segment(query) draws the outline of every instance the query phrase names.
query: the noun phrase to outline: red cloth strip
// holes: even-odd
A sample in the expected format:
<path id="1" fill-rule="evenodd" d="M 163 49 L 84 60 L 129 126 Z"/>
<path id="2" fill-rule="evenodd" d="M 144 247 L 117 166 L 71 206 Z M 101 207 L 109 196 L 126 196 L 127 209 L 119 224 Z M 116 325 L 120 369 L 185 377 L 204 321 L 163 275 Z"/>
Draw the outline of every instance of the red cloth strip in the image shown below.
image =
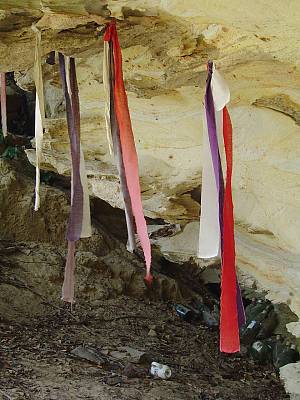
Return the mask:
<path id="1" fill-rule="evenodd" d="M 232 127 L 229 114 L 226 107 L 223 108 L 223 134 L 227 166 L 226 175 L 226 183 L 224 196 L 223 219 L 223 254 L 222 261 L 221 302 L 220 327 L 220 351 L 228 353 L 232 353 L 240 351 L 240 345 L 238 319 L 237 305 L 236 286 L 235 251 L 234 228 L 232 193 Z"/>
<path id="2" fill-rule="evenodd" d="M 123 79 L 122 66 L 122 57 L 115 23 L 111 22 L 107 28 L 104 37 L 104 41 L 112 41 L 113 45 L 114 55 L 115 84 L 114 89 L 115 107 L 116 115 L 119 127 L 122 152 L 126 179 L 136 225 L 137 233 L 139 237 L 144 254 L 146 266 L 146 275 L 145 279 L 148 284 L 151 284 L 153 278 L 150 271 L 151 267 L 151 247 L 142 205 L 138 168 L 138 159 L 136 151 L 130 116 L 128 106 L 128 102 Z"/>
<path id="3" fill-rule="evenodd" d="M 132 208 L 130 196 L 128 189 L 125 172 L 120 139 L 120 133 L 115 111 L 114 90 L 114 69 L 113 50 L 113 46 L 112 42 L 109 42 L 109 68 L 110 90 L 110 118 L 111 136 L 120 179 L 120 183 L 121 191 L 123 196 L 127 229 L 128 235 L 128 241 L 127 248 L 131 253 L 136 249 L 135 228 L 134 218 Z"/>

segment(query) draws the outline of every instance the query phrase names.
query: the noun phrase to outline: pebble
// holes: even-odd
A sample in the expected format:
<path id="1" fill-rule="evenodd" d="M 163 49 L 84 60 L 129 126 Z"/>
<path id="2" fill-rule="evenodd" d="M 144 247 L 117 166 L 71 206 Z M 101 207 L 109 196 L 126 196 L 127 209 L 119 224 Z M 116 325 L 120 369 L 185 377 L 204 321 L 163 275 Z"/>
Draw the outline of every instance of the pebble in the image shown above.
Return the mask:
<path id="1" fill-rule="evenodd" d="M 136 368 L 132 363 L 128 363 L 124 368 L 123 373 L 127 378 L 137 378 L 141 376 L 141 371 Z"/>

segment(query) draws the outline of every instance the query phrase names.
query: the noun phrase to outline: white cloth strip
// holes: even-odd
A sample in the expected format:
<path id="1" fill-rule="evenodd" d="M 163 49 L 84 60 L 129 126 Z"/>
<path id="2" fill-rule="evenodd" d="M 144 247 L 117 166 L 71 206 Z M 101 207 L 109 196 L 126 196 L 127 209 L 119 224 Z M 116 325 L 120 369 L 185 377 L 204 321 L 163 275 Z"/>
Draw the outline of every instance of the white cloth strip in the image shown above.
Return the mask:
<path id="1" fill-rule="evenodd" d="M 212 97 L 213 95 L 214 106 L 216 111 L 222 111 L 226 104 L 230 103 L 230 91 L 228 86 L 226 82 L 222 76 L 215 67 L 215 64 L 213 67 L 213 72 L 211 81 Z"/>
<path id="2" fill-rule="evenodd" d="M 42 152 L 43 136 L 43 130 L 45 114 L 44 107 L 44 101 L 43 82 L 42 78 L 41 55 L 41 32 L 35 27 L 33 27 L 36 37 L 35 51 L 34 70 L 34 78 L 36 89 L 36 96 L 35 119 L 35 135 L 36 157 L 36 171 L 35 194 L 35 199 L 34 210 L 37 211 L 40 206 L 40 165 Z"/>
<path id="3" fill-rule="evenodd" d="M 219 213 L 219 202 L 211 154 L 207 126 L 205 105 L 203 107 L 203 161 L 202 176 L 201 199 L 201 207 L 200 228 L 199 237 L 198 258 L 208 259 L 220 256 L 220 236 Z"/>

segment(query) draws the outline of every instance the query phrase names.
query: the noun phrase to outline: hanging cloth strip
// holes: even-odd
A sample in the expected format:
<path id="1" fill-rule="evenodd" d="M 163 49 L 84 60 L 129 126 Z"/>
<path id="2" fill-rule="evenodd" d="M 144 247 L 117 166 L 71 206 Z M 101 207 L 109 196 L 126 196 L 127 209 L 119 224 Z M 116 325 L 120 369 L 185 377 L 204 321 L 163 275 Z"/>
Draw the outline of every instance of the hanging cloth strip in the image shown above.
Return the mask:
<path id="1" fill-rule="evenodd" d="M 105 99 L 105 117 L 107 134 L 107 138 L 110 154 L 114 153 L 113 152 L 112 130 L 111 129 L 111 104 L 110 106 L 111 100 L 111 78 L 110 76 L 112 71 L 111 69 L 112 67 L 110 63 L 110 55 L 109 42 L 104 41 L 103 48 L 103 84 Z"/>
<path id="2" fill-rule="evenodd" d="M 35 120 L 35 135 L 36 157 L 36 171 L 35 194 L 35 199 L 34 210 L 37 211 L 40 206 L 40 166 L 42 150 L 43 135 L 44 117 L 45 119 L 44 101 L 43 82 L 42 78 L 41 55 L 41 33 L 35 25 L 33 25 L 32 28 L 35 33 L 36 37 L 35 49 L 34 72 L 34 78 L 36 90 Z"/>
<path id="3" fill-rule="evenodd" d="M 228 85 L 212 63 L 212 66 L 211 88 L 216 120 L 217 136 L 219 146 L 219 150 L 225 148 L 225 154 L 227 166 L 225 195 L 226 197 L 224 201 L 224 187 L 222 166 L 219 158 L 218 161 L 218 165 L 220 169 L 220 176 L 219 211 L 220 232 L 221 240 L 221 252 L 222 258 L 228 249 L 227 242 L 228 236 L 225 237 L 225 229 L 228 225 L 232 225 L 231 228 L 233 244 L 233 248 L 235 249 L 234 235 L 234 224 L 232 198 L 231 177 L 232 179 L 232 129 L 230 136 L 227 140 L 228 145 L 226 147 L 224 135 L 229 130 L 225 131 L 224 107 L 230 100 L 230 93 Z M 244 325 L 246 321 L 245 314 L 240 287 L 236 279 L 236 292 L 238 312 L 238 320 L 239 326 Z M 224 207 L 230 204 L 232 205 L 232 218 L 224 211 Z M 231 258 L 232 262 L 232 265 L 235 265 L 235 250 Z M 231 150 L 229 154 L 227 151 L 230 145 Z M 226 245 L 224 245 L 225 239 L 226 241 Z M 227 114 L 230 119 L 228 112 Z"/>
<path id="4" fill-rule="evenodd" d="M 78 90 L 74 58 L 67 58 L 66 62 L 64 55 L 59 52 L 59 60 L 62 83 L 66 105 L 67 122 L 70 142 L 72 167 L 71 174 L 71 208 L 67 231 L 68 249 L 62 292 L 62 300 L 72 303 L 74 302 L 75 268 L 75 245 L 76 241 L 83 237 L 87 237 L 91 236 L 91 227 L 89 201 L 87 182 L 83 153 L 80 142 L 80 114 Z"/>
<path id="5" fill-rule="evenodd" d="M 230 98 L 230 93 L 225 81 L 215 69 L 213 63 L 208 63 L 208 74 L 205 97 L 204 114 L 204 128 L 203 149 L 204 153 L 203 166 L 203 176 L 201 202 L 201 213 L 199 243 L 198 256 L 202 258 L 209 258 L 221 255 L 222 264 L 220 336 L 220 349 L 224 352 L 231 353 L 239 351 L 240 346 L 239 339 L 239 326 L 245 322 L 245 315 L 239 286 L 237 282 L 235 266 L 235 254 L 234 229 L 231 181 L 232 173 L 232 131 L 228 128 L 232 126 L 228 122 L 229 114 L 223 110 Z M 225 199 L 224 196 L 224 186 L 220 150 L 224 138 L 227 168 L 226 176 Z"/>
<path id="6" fill-rule="evenodd" d="M 110 86 L 109 84 L 110 92 L 110 110 L 111 132 L 114 152 L 117 163 L 118 172 L 119 172 L 121 192 L 122 192 L 124 202 L 125 214 L 128 236 L 128 242 L 127 247 L 128 251 L 132 252 L 136 249 L 135 226 L 130 196 L 127 184 L 122 152 L 120 136 L 120 132 L 116 115 L 115 111 L 114 90 L 114 85 L 115 81 L 114 74 L 113 43 L 108 41 L 109 47 L 109 72 Z"/>
<path id="7" fill-rule="evenodd" d="M 135 244 L 131 238 L 133 234 L 133 222 L 131 216 L 131 210 L 134 217 L 137 232 L 144 255 L 146 266 L 146 272 L 145 281 L 150 285 L 153 279 L 150 271 L 151 267 L 151 250 L 150 241 L 148 236 L 147 227 L 143 211 L 138 170 L 138 161 L 128 106 L 128 102 L 123 79 L 122 66 L 122 57 L 115 22 L 111 22 L 106 29 L 104 37 L 104 41 L 109 43 L 111 57 L 104 55 L 105 60 L 109 60 L 110 79 L 110 83 L 113 88 L 110 95 L 110 124 L 114 150 L 117 160 L 125 206 L 129 240 L 131 249 Z M 118 151 L 118 135 L 120 139 L 120 145 Z M 106 46 L 104 50 L 108 51 Z"/>
<path id="8" fill-rule="evenodd" d="M 1 83 L 1 117 L 2 129 L 3 137 L 6 137 L 7 135 L 7 108 L 6 89 L 6 74 L 3 72 L 0 73 Z"/>
<path id="9" fill-rule="evenodd" d="M 108 42 L 104 41 L 103 58 L 103 83 L 105 95 L 105 115 L 107 131 L 107 136 L 110 152 L 114 154 L 120 179 L 120 183 L 121 191 L 123 196 L 127 229 L 128 235 L 128 243 L 127 247 L 128 251 L 133 252 L 136 248 L 135 231 L 134 220 L 131 202 L 127 184 L 123 160 L 120 138 L 120 133 L 116 117 L 114 99 L 114 70 L 113 49 L 113 45 L 111 41 Z"/>

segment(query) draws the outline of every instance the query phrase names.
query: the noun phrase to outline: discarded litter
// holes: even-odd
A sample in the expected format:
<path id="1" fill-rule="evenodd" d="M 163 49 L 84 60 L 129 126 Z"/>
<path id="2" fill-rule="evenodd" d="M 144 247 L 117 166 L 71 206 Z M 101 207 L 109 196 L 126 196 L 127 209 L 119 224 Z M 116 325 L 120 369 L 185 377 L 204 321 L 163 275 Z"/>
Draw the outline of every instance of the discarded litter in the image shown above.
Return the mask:
<path id="1" fill-rule="evenodd" d="M 276 312 L 273 310 L 271 310 L 266 318 L 262 323 L 262 326 L 256 338 L 260 340 L 269 338 L 273 333 L 278 324 L 278 320 Z"/>
<path id="2" fill-rule="evenodd" d="M 269 300 L 263 299 L 256 300 L 254 297 L 251 302 L 246 308 L 245 312 L 246 316 L 246 323 L 240 329 L 240 340 L 244 355 L 250 355 L 252 359 L 261 364 L 273 363 L 274 367 L 277 369 L 289 363 L 293 363 L 299 361 L 300 357 L 295 345 L 291 345 L 287 343 L 282 342 L 280 335 L 272 336 L 278 324 L 278 316 L 273 304 Z M 217 303 L 211 308 L 207 305 L 201 302 L 196 302 L 191 305 L 176 304 L 174 308 L 177 315 L 186 322 L 202 321 L 207 327 L 214 328 L 219 326 L 220 313 L 219 304 Z"/>
<path id="3" fill-rule="evenodd" d="M 257 300 L 253 299 L 251 304 L 247 307 L 245 311 L 246 315 L 246 323 L 248 323 L 252 320 L 253 320 L 262 312 L 269 306 L 268 311 L 272 311 L 270 310 L 274 308 L 268 300 Z"/>
<path id="4" fill-rule="evenodd" d="M 219 317 L 220 319 L 219 309 L 217 305 L 214 305 L 213 309 L 210 313 L 210 311 L 207 307 L 207 310 L 203 310 L 203 320 L 208 327 L 218 327 L 219 325 Z"/>
<path id="5" fill-rule="evenodd" d="M 175 305 L 175 311 L 178 316 L 184 320 L 188 322 L 199 320 L 203 321 L 209 328 L 214 328 L 219 326 L 219 317 L 220 315 L 219 310 L 219 306 L 215 304 L 212 311 L 206 304 L 200 303 L 196 303 L 192 306 L 187 306 L 180 304 Z"/>
<path id="6" fill-rule="evenodd" d="M 291 346 L 286 345 L 280 349 L 277 349 L 276 356 L 276 357 L 273 361 L 275 368 L 279 369 L 285 365 L 299 361 L 299 353 L 296 348 L 295 344 L 289 345 Z"/>
<path id="7" fill-rule="evenodd" d="M 174 306 L 176 307 L 175 308 L 176 314 L 184 320 L 186 321 L 190 321 L 192 320 L 194 316 L 192 310 L 184 305 L 178 304 Z"/>
<path id="8" fill-rule="evenodd" d="M 272 343 L 269 338 L 268 340 L 261 341 L 257 341 L 253 343 L 249 351 L 250 354 L 254 360 L 262 364 L 266 364 L 271 361 L 272 357 Z"/>
<path id="9" fill-rule="evenodd" d="M 152 376 L 161 378 L 162 379 L 168 379 L 171 377 L 172 373 L 170 367 L 167 366 L 156 362 L 152 362 L 150 372 Z"/>
<path id="10" fill-rule="evenodd" d="M 240 333 L 241 343 L 245 344 L 246 345 L 251 345 L 255 340 L 262 327 L 263 323 L 263 322 L 266 318 L 270 310 L 270 308 L 268 305 L 265 309 L 248 322 L 241 328 Z"/>

